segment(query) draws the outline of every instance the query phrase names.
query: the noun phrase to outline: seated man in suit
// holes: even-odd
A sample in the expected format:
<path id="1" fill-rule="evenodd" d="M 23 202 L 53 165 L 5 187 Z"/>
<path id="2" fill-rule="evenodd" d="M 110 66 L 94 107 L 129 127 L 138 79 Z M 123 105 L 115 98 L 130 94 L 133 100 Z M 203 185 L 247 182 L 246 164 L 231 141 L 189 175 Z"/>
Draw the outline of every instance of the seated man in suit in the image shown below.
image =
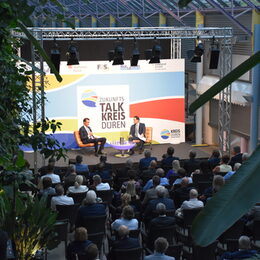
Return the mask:
<path id="1" fill-rule="evenodd" d="M 175 208 L 174 203 L 172 199 L 166 198 L 167 190 L 166 188 L 160 185 L 159 184 L 156 188 L 156 190 L 158 198 L 149 201 L 144 213 L 145 222 L 148 223 L 152 219 L 153 215 L 152 213 L 156 210 L 156 207 L 158 203 L 163 203 L 165 206 L 167 210 L 174 210 Z"/>
<path id="2" fill-rule="evenodd" d="M 148 168 L 150 165 L 151 161 L 157 161 L 157 158 L 156 157 L 152 157 L 151 155 L 151 151 L 150 150 L 146 150 L 144 151 L 144 155 L 145 157 L 141 159 L 140 158 L 139 165 L 139 169 L 141 173 L 144 170 L 148 169 Z"/>
<path id="3" fill-rule="evenodd" d="M 175 160 L 180 160 L 179 157 L 177 157 L 173 156 L 175 151 L 173 147 L 171 145 L 167 150 L 167 154 L 165 154 L 163 155 L 163 159 L 161 161 L 161 166 L 167 173 L 170 168 L 171 170 L 172 164 L 172 162 Z"/>
<path id="4" fill-rule="evenodd" d="M 144 123 L 140 123 L 140 119 L 138 116 L 134 116 L 133 120 L 134 122 L 135 123 L 131 126 L 130 131 L 129 137 L 129 141 L 137 140 L 141 141 L 139 143 L 139 153 L 141 154 L 142 152 L 145 140 L 145 136 L 146 128 Z M 131 156 L 133 153 L 134 155 L 134 151 L 132 148 L 130 151 Z"/>
<path id="5" fill-rule="evenodd" d="M 232 167 L 233 170 L 235 163 L 241 163 L 242 165 L 242 157 L 243 153 L 241 153 L 241 151 L 240 146 L 237 146 L 233 147 L 233 155 L 235 156 L 231 157 L 230 163 L 229 161 L 229 165 Z"/>
<path id="6" fill-rule="evenodd" d="M 99 138 L 95 138 L 92 132 L 92 130 L 89 126 L 90 120 L 89 118 L 84 118 L 83 120 L 83 124 L 84 124 L 79 130 L 80 137 L 83 144 L 94 143 L 95 149 L 95 157 L 96 155 L 98 158 L 98 154 L 103 154 L 103 152 L 102 151 L 106 142 L 106 138 L 103 137 Z M 101 144 L 98 151 L 98 145 L 99 141 Z"/>
<path id="7" fill-rule="evenodd" d="M 174 259 L 176 258 L 165 255 L 165 253 L 169 245 L 167 240 L 165 238 L 161 237 L 160 237 L 155 240 L 154 245 L 155 250 L 154 254 L 147 256 L 144 257 L 144 260 L 156 260 L 160 259 L 161 260 L 176 260 Z"/>
<path id="8" fill-rule="evenodd" d="M 118 230 L 118 240 L 112 242 L 112 246 L 107 258 L 109 260 L 113 260 L 114 258 L 114 250 L 117 249 L 124 249 L 139 248 L 140 246 L 139 240 L 136 238 L 130 238 L 129 235 L 129 230 L 126 226 L 122 225 L 121 225 Z"/>
<path id="9" fill-rule="evenodd" d="M 247 259 L 252 257 L 256 255 L 257 253 L 257 251 L 255 250 L 250 250 L 251 244 L 249 237 L 245 236 L 241 236 L 239 239 L 238 244 L 239 242 L 239 251 L 231 252 L 227 252 L 223 254 L 220 258 L 220 260 L 229 259 Z"/>

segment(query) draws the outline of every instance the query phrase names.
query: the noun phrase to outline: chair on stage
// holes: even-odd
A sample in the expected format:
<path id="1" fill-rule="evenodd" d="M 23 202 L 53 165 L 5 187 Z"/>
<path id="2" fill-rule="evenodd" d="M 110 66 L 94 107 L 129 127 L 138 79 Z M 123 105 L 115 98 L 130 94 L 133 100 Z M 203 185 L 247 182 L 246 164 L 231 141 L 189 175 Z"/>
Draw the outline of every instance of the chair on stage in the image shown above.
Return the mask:
<path id="1" fill-rule="evenodd" d="M 152 151 L 152 136 L 153 128 L 151 127 L 146 127 L 146 130 L 145 135 L 146 139 L 145 144 L 150 144 L 150 148 Z M 133 140 L 134 143 L 138 143 L 141 141 L 139 140 Z"/>
<path id="2" fill-rule="evenodd" d="M 81 140 L 80 136 L 79 131 L 74 131 L 74 136 L 78 146 L 82 148 L 89 147 L 94 147 L 94 143 L 90 143 L 84 144 L 83 143 Z M 100 142 L 99 143 L 100 145 Z"/>

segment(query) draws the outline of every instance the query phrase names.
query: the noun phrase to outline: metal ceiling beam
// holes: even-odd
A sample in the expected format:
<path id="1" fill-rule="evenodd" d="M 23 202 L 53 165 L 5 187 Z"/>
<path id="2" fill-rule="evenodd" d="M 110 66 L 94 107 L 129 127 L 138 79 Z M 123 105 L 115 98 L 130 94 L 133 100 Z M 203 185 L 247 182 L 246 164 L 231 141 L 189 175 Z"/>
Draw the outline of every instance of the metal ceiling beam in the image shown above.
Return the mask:
<path id="1" fill-rule="evenodd" d="M 216 8 L 223 14 L 231 21 L 247 34 L 251 37 L 252 36 L 252 32 L 249 30 L 236 19 L 232 16 L 224 9 L 217 3 L 213 0 L 206 0 L 207 2 Z"/>
<path id="2" fill-rule="evenodd" d="M 257 6 L 249 0 L 241 0 L 244 2 L 249 6 L 252 8 L 258 10 L 256 11 L 260 11 L 260 7 Z"/>
<path id="3" fill-rule="evenodd" d="M 186 25 L 179 16 L 178 16 L 172 11 L 167 7 L 163 5 L 160 1 L 149 0 L 145 0 L 148 2 L 152 4 L 153 3 L 157 5 L 163 10 L 169 14 L 175 19 L 180 22 L 183 26 L 187 26 Z"/>

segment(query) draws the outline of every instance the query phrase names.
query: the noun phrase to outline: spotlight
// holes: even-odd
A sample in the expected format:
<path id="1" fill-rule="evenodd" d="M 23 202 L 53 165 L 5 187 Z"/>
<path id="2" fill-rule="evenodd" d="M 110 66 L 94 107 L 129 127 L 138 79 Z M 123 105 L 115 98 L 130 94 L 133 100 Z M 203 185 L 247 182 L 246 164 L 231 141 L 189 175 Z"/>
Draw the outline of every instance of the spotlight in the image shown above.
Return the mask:
<path id="1" fill-rule="evenodd" d="M 201 57 L 204 53 L 204 46 L 202 42 L 199 42 L 195 48 L 194 50 L 189 50 L 187 51 L 187 55 L 191 62 L 201 62 Z"/>
<path id="2" fill-rule="evenodd" d="M 162 50 L 161 46 L 160 46 L 158 41 L 157 41 L 155 37 L 154 41 L 154 45 L 152 49 L 152 56 L 149 63 L 160 63 L 161 52 Z"/>
<path id="3" fill-rule="evenodd" d="M 132 52 L 131 62 L 131 66 L 136 66 L 138 65 L 138 61 L 140 56 L 140 52 L 137 45 L 136 39 L 134 39 L 134 48 Z"/>
<path id="4" fill-rule="evenodd" d="M 146 50 L 145 51 L 145 58 L 146 60 L 150 60 L 152 57 L 152 49 L 148 49 Z"/>
<path id="5" fill-rule="evenodd" d="M 120 40 L 119 42 L 119 39 L 117 39 L 116 44 L 116 46 L 114 50 L 114 57 L 112 65 L 123 65 L 124 63 L 123 59 L 124 49 Z"/>
<path id="6" fill-rule="evenodd" d="M 215 43 L 215 39 L 213 36 L 213 38 L 210 50 L 210 60 L 209 69 L 217 69 L 218 67 L 219 56 L 220 52 L 219 47 L 217 43 Z"/>
<path id="7" fill-rule="evenodd" d="M 50 51 L 51 56 L 51 60 L 55 67 L 58 72 L 60 71 L 60 50 L 56 41 L 56 39 L 54 39 L 54 44 Z M 54 73 L 52 69 L 51 68 L 50 73 Z"/>
<path id="8" fill-rule="evenodd" d="M 77 48 L 74 44 L 73 40 L 72 38 L 67 52 L 66 54 L 67 56 L 67 65 L 79 65 L 79 54 Z"/>

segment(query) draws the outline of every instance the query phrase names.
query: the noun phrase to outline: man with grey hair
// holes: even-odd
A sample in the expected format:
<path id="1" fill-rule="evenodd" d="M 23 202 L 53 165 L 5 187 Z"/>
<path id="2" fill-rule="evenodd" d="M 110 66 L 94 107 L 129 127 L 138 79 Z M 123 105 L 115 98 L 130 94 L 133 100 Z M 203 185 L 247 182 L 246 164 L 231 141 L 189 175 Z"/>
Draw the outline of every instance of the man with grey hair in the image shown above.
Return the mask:
<path id="1" fill-rule="evenodd" d="M 144 217 L 146 224 L 152 219 L 153 215 L 152 213 L 156 210 L 156 207 L 158 203 L 163 203 L 165 206 L 167 211 L 168 210 L 174 210 L 175 208 L 173 200 L 165 197 L 167 189 L 164 187 L 160 185 L 156 187 L 157 195 L 158 198 L 150 201 L 149 202 L 146 208 L 144 213 Z"/>
<path id="2" fill-rule="evenodd" d="M 147 256 L 144 257 L 144 260 L 176 260 L 174 259 L 176 258 L 165 255 L 165 253 L 169 245 L 167 240 L 166 239 L 162 237 L 159 237 L 155 240 L 154 245 L 154 254 Z"/>
<path id="3" fill-rule="evenodd" d="M 98 175 L 94 175 L 93 178 L 93 185 L 97 191 L 104 190 L 110 190 L 110 186 L 109 183 L 102 183 L 101 177 Z"/>
<path id="4" fill-rule="evenodd" d="M 250 238 L 247 236 L 241 236 L 239 239 L 238 244 L 239 242 L 239 250 L 234 252 L 227 252 L 222 255 L 220 259 L 220 260 L 229 259 L 247 259 L 252 257 L 256 255 L 258 251 L 254 250 L 250 250 L 251 246 Z M 255 258 L 258 259 L 260 258 Z"/>
<path id="5" fill-rule="evenodd" d="M 64 182 L 64 190 L 67 191 L 68 187 L 72 186 L 74 185 L 77 174 L 76 171 L 76 166 L 74 165 L 70 165 L 68 168 L 68 175 L 65 177 Z M 82 175 L 83 177 L 83 184 L 85 184 L 86 186 L 87 182 L 86 177 Z"/>
<path id="6" fill-rule="evenodd" d="M 164 186 L 169 185 L 169 183 L 168 179 L 163 176 L 165 176 L 164 173 L 165 173 L 163 169 L 162 168 L 158 168 L 156 171 L 156 176 L 157 174 L 160 178 L 160 185 Z M 152 180 L 149 180 L 146 184 L 143 189 L 143 191 L 147 191 L 148 189 L 152 188 L 153 185 Z"/>
<path id="7" fill-rule="evenodd" d="M 67 197 L 69 196 L 64 195 L 64 189 L 62 185 L 61 184 L 57 184 L 59 185 L 56 185 L 55 189 L 57 196 L 52 197 L 51 202 L 51 209 L 56 210 L 56 205 L 73 205 L 74 203 L 74 201 L 72 197 Z"/>
<path id="8" fill-rule="evenodd" d="M 182 219 L 183 215 L 183 209 L 190 209 L 203 208 L 204 206 L 203 202 L 199 200 L 198 199 L 198 193 L 196 189 L 191 189 L 189 193 L 189 195 L 190 199 L 183 202 L 180 208 L 176 210 L 176 216 L 181 217 Z"/>
<path id="9" fill-rule="evenodd" d="M 249 153 L 243 153 L 242 156 L 242 163 L 243 163 L 247 160 L 248 160 L 250 156 Z"/>
<path id="10" fill-rule="evenodd" d="M 234 171 L 230 171 L 227 173 L 226 173 L 224 177 L 225 181 L 230 179 L 236 172 L 240 167 L 241 165 L 241 163 L 235 163 L 234 167 Z"/>
<path id="11" fill-rule="evenodd" d="M 191 173 L 195 171 L 196 169 L 200 169 L 200 161 L 195 158 L 196 156 L 196 152 L 195 150 L 191 150 L 189 153 L 189 159 L 184 161 L 183 169 L 184 168 L 186 170 L 187 176 L 191 176 Z"/>
<path id="12" fill-rule="evenodd" d="M 140 159 L 139 164 L 139 168 L 141 172 L 146 169 L 148 169 L 149 166 L 152 160 L 157 161 L 157 158 L 155 157 L 151 157 L 151 151 L 146 149 L 144 152 L 144 156 L 145 156 L 144 158 Z"/>
<path id="13" fill-rule="evenodd" d="M 118 240 L 112 241 L 112 246 L 108 255 L 108 260 L 113 260 L 115 259 L 115 255 L 114 251 L 117 249 L 124 249 L 139 248 L 140 246 L 139 240 L 137 238 L 133 238 L 129 237 L 129 230 L 125 225 L 121 225 L 118 230 Z"/>

